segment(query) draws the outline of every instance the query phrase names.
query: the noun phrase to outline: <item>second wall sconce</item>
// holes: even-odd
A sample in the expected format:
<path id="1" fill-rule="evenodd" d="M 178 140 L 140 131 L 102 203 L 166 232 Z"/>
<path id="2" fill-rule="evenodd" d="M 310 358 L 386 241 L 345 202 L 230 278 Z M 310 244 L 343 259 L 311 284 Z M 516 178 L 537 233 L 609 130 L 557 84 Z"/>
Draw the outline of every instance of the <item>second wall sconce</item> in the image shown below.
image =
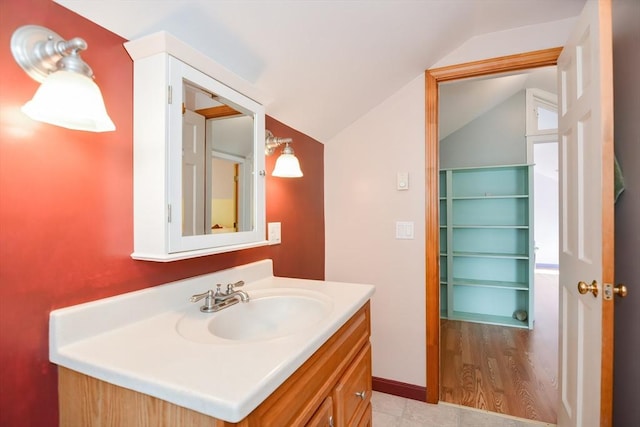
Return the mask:
<path id="1" fill-rule="evenodd" d="M 89 65 L 80 58 L 79 51 L 87 49 L 87 44 L 82 38 L 76 38 L 66 41 L 56 33 L 46 28 L 34 25 L 29 25 L 17 28 L 11 39 L 11 50 L 15 60 L 31 78 L 42 83 L 31 100 L 22 107 L 22 111 L 28 116 L 35 120 L 71 129 L 98 132 L 115 130 L 115 126 L 107 113 L 101 91 L 93 80 L 93 73 Z"/>
<path id="2" fill-rule="evenodd" d="M 284 143 L 285 146 L 277 160 L 272 175 L 277 177 L 294 178 L 303 177 L 299 162 L 294 153 L 293 149 L 288 145 L 293 142 L 291 138 L 283 138 L 275 137 L 271 131 L 266 130 L 265 135 L 265 151 L 267 155 L 273 154 L 276 148 Z"/>

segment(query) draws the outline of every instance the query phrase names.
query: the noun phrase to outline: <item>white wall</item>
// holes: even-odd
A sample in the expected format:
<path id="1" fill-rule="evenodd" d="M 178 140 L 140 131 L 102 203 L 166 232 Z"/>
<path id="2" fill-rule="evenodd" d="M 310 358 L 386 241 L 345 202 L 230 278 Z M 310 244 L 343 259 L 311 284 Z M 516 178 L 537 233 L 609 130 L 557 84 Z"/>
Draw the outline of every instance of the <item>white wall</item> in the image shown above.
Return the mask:
<path id="1" fill-rule="evenodd" d="M 326 279 L 370 283 L 377 287 L 372 303 L 372 335 L 374 376 L 424 386 L 426 382 L 426 372 L 424 260 L 425 254 L 424 205 L 425 180 L 424 175 L 424 77 L 418 77 L 325 145 L 325 179 Z M 414 240 L 396 240 L 395 236 L 395 221 L 414 221 Z M 409 172 L 409 190 L 396 191 L 396 172 Z"/>
<path id="2" fill-rule="evenodd" d="M 425 280 L 424 173 L 425 162 L 424 145 L 425 120 L 424 113 L 424 78 L 422 74 L 325 144 L 325 178 L 326 280 L 372 283 L 377 287 L 372 302 L 373 376 L 422 386 L 426 384 Z M 474 48 L 464 45 L 437 63 L 442 66 L 480 59 L 560 46 L 566 41 L 573 19 L 473 38 L 469 42 Z M 395 240 L 394 222 L 399 221 L 415 221 L 415 240 Z M 395 185 L 396 172 L 410 172 L 410 191 L 397 191 Z"/>
<path id="3" fill-rule="evenodd" d="M 454 132 L 440 141 L 440 168 L 472 167 L 517 164 L 525 164 L 527 152 L 525 134 L 525 91 L 521 90 L 506 100 Z"/>
<path id="4" fill-rule="evenodd" d="M 462 45 L 429 68 L 436 68 L 490 58 L 515 54 L 543 49 L 563 46 L 568 38 L 570 28 L 575 24 L 576 18 L 567 19 L 492 33 L 474 37 L 468 40 Z"/>

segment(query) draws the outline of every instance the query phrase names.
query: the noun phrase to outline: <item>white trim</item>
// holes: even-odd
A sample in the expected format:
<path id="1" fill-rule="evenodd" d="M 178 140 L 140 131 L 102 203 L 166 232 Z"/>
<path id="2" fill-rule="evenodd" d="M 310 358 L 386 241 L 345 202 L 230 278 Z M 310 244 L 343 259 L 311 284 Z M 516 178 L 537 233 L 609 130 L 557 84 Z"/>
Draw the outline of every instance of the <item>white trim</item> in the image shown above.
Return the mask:
<path id="1" fill-rule="evenodd" d="M 537 108 L 541 107 L 558 112 L 557 101 L 557 95 L 537 88 L 526 88 L 526 130 L 527 164 L 534 164 L 533 151 L 533 144 L 540 143 L 557 142 L 558 138 L 558 134 L 557 129 L 547 129 L 539 130 L 537 127 Z"/>
<path id="2" fill-rule="evenodd" d="M 246 158 L 236 155 L 223 152 L 214 150 L 211 150 L 211 157 L 212 157 L 224 160 L 232 161 L 236 163 L 244 164 L 246 162 Z"/>

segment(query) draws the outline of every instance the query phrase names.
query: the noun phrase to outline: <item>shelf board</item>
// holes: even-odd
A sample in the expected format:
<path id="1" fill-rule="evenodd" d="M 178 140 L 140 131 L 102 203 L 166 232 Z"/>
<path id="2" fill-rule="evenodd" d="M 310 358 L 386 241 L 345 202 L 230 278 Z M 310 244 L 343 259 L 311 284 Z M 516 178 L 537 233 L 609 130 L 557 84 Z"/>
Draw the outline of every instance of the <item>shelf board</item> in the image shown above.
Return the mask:
<path id="1" fill-rule="evenodd" d="M 530 289 L 526 283 L 518 282 L 493 281 L 487 280 L 463 279 L 464 278 L 453 278 L 452 283 L 455 286 L 469 286 L 480 287 L 495 288 L 527 291 Z"/>
<path id="2" fill-rule="evenodd" d="M 454 311 L 451 317 L 448 318 L 451 320 L 458 320 L 479 323 L 499 325 L 517 327 L 526 329 L 528 326 L 528 321 L 520 321 L 511 317 L 490 315 L 474 313 L 462 312 Z"/>
<path id="3" fill-rule="evenodd" d="M 520 254 L 498 253 L 476 252 L 464 252 L 454 251 L 451 256 L 458 257 L 469 257 L 490 258 L 494 258 L 517 259 L 526 259 L 530 258 L 525 254 Z"/>
<path id="4" fill-rule="evenodd" d="M 503 199 L 526 199 L 530 197 L 525 194 L 515 194 L 513 195 L 484 195 L 462 196 L 453 196 L 450 198 L 454 201 L 459 200 L 480 200 Z"/>
<path id="5" fill-rule="evenodd" d="M 459 229 L 526 229 L 530 227 L 527 225 L 459 225 L 453 224 L 450 228 Z M 445 225 L 440 227 L 447 227 Z"/>
<path id="6" fill-rule="evenodd" d="M 487 170 L 493 170 L 516 169 L 523 169 L 530 166 L 534 166 L 535 163 L 517 163 L 513 164 L 496 165 L 476 166 L 454 167 L 442 168 L 439 170 L 441 173 L 447 171 L 464 171 Z"/>

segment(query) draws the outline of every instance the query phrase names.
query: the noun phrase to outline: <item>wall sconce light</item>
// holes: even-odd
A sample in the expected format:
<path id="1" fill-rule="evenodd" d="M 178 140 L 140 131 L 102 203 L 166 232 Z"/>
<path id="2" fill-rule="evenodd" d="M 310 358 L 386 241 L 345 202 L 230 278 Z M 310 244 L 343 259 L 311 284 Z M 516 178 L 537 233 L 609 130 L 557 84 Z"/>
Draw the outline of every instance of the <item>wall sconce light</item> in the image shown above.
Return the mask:
<path id="1" fill-rule="evenodd" d="M 272 175 L 278 177 L 292 178 L 303 177 L 299 162 L 294 153 L 293 149 L 288 145 L 293 142 L 291 138 L 283 138 L 275 137 L 271 131 L 266 130 L 265 137 L 265 151 L 267 155 L 273 154 L 276 148 L 281 145 L 285 144 L 281 154 L 276 161 L 276 164 L 272 173 Z"/>
<path id="2" fill-rule="evenodd" d="M 80 58 L 79 51 L 87 49 L 87 44 L 82 38 L 76 38 L 66 41 L 54 32 L 46 28 L 34 25 L 19 27 L 13 34 L 11 40 L 11 50 L 15 60 L 31 78 L 42 83 L 31 100 L 22 107 L 22 111 L 28 116 L 35 120 L 71 129 L 98 132 L 115 130 L 115 125 L 108 116 L 100 90 L 94 81 L 92 69 Z"/>

